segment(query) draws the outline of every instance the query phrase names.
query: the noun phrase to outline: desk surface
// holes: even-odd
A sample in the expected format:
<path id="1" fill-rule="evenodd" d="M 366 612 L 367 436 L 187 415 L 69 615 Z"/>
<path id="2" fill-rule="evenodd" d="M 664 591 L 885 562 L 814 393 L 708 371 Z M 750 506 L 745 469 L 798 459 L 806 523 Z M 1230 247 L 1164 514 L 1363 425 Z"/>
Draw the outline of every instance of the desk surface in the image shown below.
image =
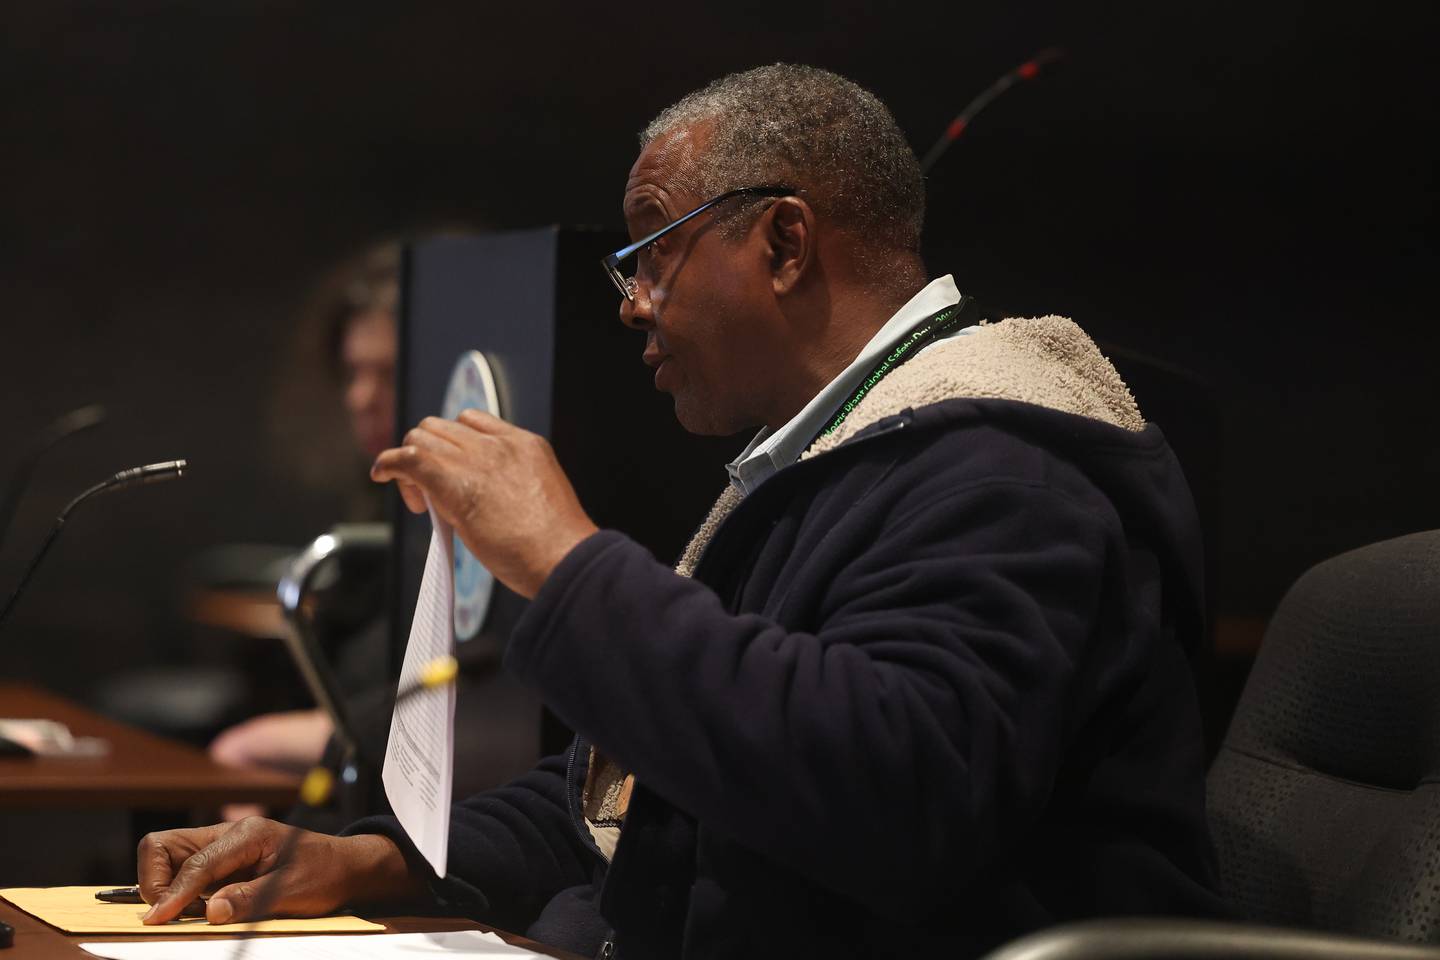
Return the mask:
<path id="1" fill-rule="evenodd" d="M 252 802 L 282 807 L 295 801 L 297 779 L 277 772 L 226 768 L 214 762 L 202 750 L 142 731 L 102 716 L 59 696 L 22 684 L 0 682 L 0 717 L 47 718 L 63 722 L 77 735 L 102 737 L 111 743 L 111 754 L 96 758 L 0 757 L 0 808 L 119 808 L 166 810 L 216 806 L 234 802 Z"/>
<path id="2" fill-rule="evenodd" d="M 95 960 L 80 948 L 77 943 L 113 940 L 135 940 L 135 937 L 91 935 L 68 936 L 19 910 L 0 898 L 0 919 L 15 927 L 15 947 L 0 953 L 3 960 Z M 512 943 L 563 960 L 582 960 L 577 956 L 464 919 L 437 917 L 376 917 L 371 919 L 384 924 L 388 933 L 449 931 L 469 929 L 490 930 Z M 199 939 L 177 935 L 174 939 Z"/>

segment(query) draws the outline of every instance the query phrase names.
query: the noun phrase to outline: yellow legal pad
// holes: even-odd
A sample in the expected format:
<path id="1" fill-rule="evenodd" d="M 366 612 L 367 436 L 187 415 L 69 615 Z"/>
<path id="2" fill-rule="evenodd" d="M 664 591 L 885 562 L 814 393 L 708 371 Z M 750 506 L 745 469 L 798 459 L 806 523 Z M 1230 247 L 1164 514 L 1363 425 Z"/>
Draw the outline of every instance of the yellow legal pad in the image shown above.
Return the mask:
<path id="1" fill-rule="evenodd" d="M 0 889 L 0 896 L 21 910 L 67 933 L 76 934 L 130 934 L 170 936 L 182 931 L 187 935 L 206 934 L 231 935 L 244 932 L 269 933 L 314 933 L 381 932 L 384 926 L 351 915 L 300 919 L 281 919 L 219 925 L 211 925 L 202 918 L 183 917 L 162 925 L 145 926 L 140 919 L 149 909 L 148 905 L 108 903 L 96 900 L 95 893 L 108 887 L 83 886 Z"/>

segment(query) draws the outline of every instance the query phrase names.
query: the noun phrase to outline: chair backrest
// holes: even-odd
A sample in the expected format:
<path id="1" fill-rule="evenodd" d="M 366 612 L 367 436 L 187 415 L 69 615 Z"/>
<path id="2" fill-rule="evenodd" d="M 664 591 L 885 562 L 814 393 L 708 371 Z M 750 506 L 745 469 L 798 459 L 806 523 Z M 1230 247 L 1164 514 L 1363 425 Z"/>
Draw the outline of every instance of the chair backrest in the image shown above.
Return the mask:
<path id="1" fill-rule="evenodd" d="M 1311 568 L 1287 593 L 1272 620 L 1226 738 L 1209 775 L 1209 813 L 1226 894 L 1245 916 L 1257 921 L 1424 942 L 1440 942 L 1440 630 L 1440 530 L 1391 539 L 1346 553 Z"/>

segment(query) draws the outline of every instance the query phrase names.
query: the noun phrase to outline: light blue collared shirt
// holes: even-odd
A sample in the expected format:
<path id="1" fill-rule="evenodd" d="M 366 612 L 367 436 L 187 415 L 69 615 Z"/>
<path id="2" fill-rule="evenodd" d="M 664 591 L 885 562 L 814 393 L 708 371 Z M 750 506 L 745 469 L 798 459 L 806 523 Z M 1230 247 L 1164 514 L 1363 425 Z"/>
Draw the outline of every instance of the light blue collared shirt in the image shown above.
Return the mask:
<path id="1" fill-rule="evenodd" d="M 930 282 L 895 313 L 861 350 L 854 360 L 785 425 L 772 433 L 768 427 L 762 429 L 727 469 L 731 482 L 742 495 L 748 495 L 777 471 L 797 462 L 811 440 L 826 424 L 838 407 L 847 400 L 896 343 L 923 320 L 960 301 L 960 294 L 951 274 Z M 975 325 L 959 329 L 926 345 L 975 331 Z"/>

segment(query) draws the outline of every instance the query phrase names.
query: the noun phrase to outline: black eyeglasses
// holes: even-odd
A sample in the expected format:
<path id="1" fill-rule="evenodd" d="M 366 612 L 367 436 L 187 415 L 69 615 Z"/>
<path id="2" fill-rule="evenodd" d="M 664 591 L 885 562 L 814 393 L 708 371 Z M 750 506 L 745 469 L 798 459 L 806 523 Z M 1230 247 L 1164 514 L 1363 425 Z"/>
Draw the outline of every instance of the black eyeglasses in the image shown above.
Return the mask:
<path id="1" fill-rule="evenodd" d="M 704 203 L 665 226 L 638 241 L 602 258 L 601 265 L 612 282 L 627 300 L 634 302 L 637 283 L 633 275 L 628 277 L 620 270 L 621 262 L 634 255 L 666 234 L 714 206 L 741 195 L 749 195 L 767 197 L 782 197 L 795 195 L 797 191 L 792 188 L 776 186 L 741 187 L 724 193 Z"/>

